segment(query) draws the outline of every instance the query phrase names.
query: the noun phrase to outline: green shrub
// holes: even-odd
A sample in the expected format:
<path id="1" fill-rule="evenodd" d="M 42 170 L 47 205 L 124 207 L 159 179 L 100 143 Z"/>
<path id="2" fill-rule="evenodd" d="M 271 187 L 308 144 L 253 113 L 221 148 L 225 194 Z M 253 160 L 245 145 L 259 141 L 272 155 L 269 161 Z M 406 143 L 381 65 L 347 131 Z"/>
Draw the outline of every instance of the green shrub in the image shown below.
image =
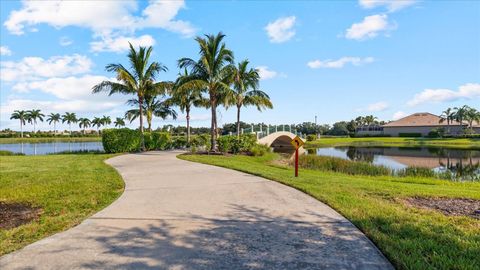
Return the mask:
<path id="1" fill-rule="evenodd" d="M 23 153 L 16 153 L 11 151 L 5 150 L 0 150 L 0 156 L 11 156 L 26 155 Z"/>
<path id="2" fill-rule="evenodd" d="M 199 134 L 201 135 L 196 135 L 191 137 L 191 141 L 190 143 L 191 145 L 195 145 L 197 147 L 206 147 L 210 142 L 210 136 L 207 134 Z"/>
<path id="3" fill-rule="evenodd" d="M 119 153 L 137 151 L 140 149 L 141 140 L 139 131 L 133 130 L 126 128 L 120 129 L 104 129 L 102 133 L 102 141 L 103 147 L 106 153 Z"/>
<path id="4" fill-rule="evenodd" d="M 315 141 L 317 138 L 317 136 L 313 134 L 309 134 L 311 135 L 307 135 L 306 140 L 307 141 Z"/>
<path id="5" fill-rule="evenodd" d="M 178 137 L 175 137 L 172 141 L 171 147 L 175 149 L 183 149 L 187 147 L 187 141 L 186 137 L 182 136 Z"/>
<path id="6" fill-rule="evenodd" d="M 145 146 L 147 150 L 166 150 L 171 139 L 170 138 L 170 134 L 166 132 L 145 132 L 144 134 L 145 142 Z"/>
<path id="7" fill-rule="evenodd" d="M 422 137 L 422 134 L 420 133 L 399 133 L 399 137 Z"/>
<path id="8" fill-rule="evenodd" d="M 271 148 L 266 145 L 260 144 L 255 144 L 249 151 L 251 155 L 256 156 L 263 156 L 268 153 L 271 152 Z"/>
<path id="9" fill-rule="evenodd" d="M 364 162 L 357 162 L 334 157 L 319 156 L 313 155 L 301 155 L 299 158 L 299 166 L 302 168 L 317 170 L 339 172 L 354 175 L 368 175 L 372 176 L 387 175 L 392 175 L 392 170 L 384 166 L 380 166 L 374 165 L 370 163 Z"/>
<path id="10" fill-rule="evenodd" d="M 219 151 L 226 153 L 231 153 L 235 154 L 240 153 L 245 153 L 249 152 L 252 147 L 256 145 L 256 138 L 254 134 L 244 134 L 239 137 L 235 135 L 220 136 L 217 141 Z"/>
<path id="11" fill-rule="evenodd" d="M 434 171 L 428 168 L 420 167 L 412 167 L 412 166 L 401 170 L 397 170 L 396 173 L 398 176 L 405 177 L 409 176 L 414 177 L 436 177 L 437 175 Z"/>

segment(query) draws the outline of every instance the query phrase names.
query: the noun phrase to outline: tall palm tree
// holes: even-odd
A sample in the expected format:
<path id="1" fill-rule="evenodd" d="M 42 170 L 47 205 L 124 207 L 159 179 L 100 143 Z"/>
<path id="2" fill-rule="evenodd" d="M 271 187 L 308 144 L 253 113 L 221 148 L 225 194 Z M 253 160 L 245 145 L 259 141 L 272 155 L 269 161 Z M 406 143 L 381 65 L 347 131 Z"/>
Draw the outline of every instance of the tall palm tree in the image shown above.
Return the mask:
<path id="1" fill-rule="evenodd" d="M 233 52 L 226 47 L 222 41 L 225 35 L 220 32 L 216 35 L 207 35 L 203 38 L 199 36 L 195 39 L 199 45 L 200 49 L 200 59 L 196 61 L 190 58 L 183 58 L 179 60 L 179 67 L 191 70 L 191 74 L 183 79 L 181 83 L 193 82 L 200 86 L 202 90 L 207 92 L 209 100 L 211 112 L 211 151 L 217 152 L 217 106 L 222 104 L 221 96 L 226 96 L 225 93 L 231 91 L 230 86 L 232 72 L 234 68 L 233 62 L 234 60 Z"/>
<path id="2" fill-rule="evenodd" d="M 465 120 L 467 121 L 470 128 L 471 130 L 473 127 L 473 123 L 476 122 L 478 123 L 480 120 L 480 112 L 474 108 L 469 107 L 467 106 L 465 114 Z"/>
<path id="3" fill-rule="evenodd" d="M 99 132 L 99 129 L 103 124 L 102 118 L 96 117 L 95 116 L 91 122 L 92 126 L 97 128 L 97 134 L 101 134 Z"/>
<path id="4" fill-rule="evenodd" d="M 27 120 L 28 122 L 28 115 L 27 111 L 23 110 L 15 110 L 11 115 L 10 119 L 16 119 L 20 121 L 21 137 L 22 139 L 23 137 L 23 127 L 26 123 Z"/>
<path id="5" fill-rule="evenodd" d="M 374 124 L 378 119 L 378 118 L 372 115 L 367 115 L 369 116 L 365 116 L 364 119 L 365 123 L 368 125 Z"/>
<path id="6" fill-rule="evenodd" d="M 268 95 L 264 92 L 258 89 L 259 85 L 260 76 L 257 70 L 252 68 L 248 68 L 249 60 L 244 60 L 237 65 L 239 66 L 234 69 L 233 77 L 234 93 L 234 99 L 236 104 L 237 110 L 237 123 L 236 127 L 237 131 L 237 136 L 240 137 L 240 111 L 242 106 L 256 106 L 259 111 L 265 108 L 273 108 L 273 106 Z"/>
<path id="7" fill-rule="evenodd" d="M 105 69 L 116 74 L 118 82 L 110 81 L 104 81 L 93 87 L 93 93 L 97 93 L 105 91 L 111 95 L 116 93 L 127 94 L 127 95 L 134 94 L 137 96 L 138 104 L 141 139 L 141 147 L 143 151 L 145 148 L 143 133 L 143 108 L 145 93 L 150 86 L 155 80 L 159 73 L 168 69 L 166 67 L 158 62 L 151 62 L 149 61 L 152 50 L 151 46 L 147 48 L 143 47 L 139 47 L 138 52 L 130 43 L 130 51 L 128 54 L 129 63 L 131 67 L 130 71 L 121 64 L 108 64 Z"/>
<path id="8" fill-rule="evenodd" d="M 63 115 L 62 116 L 62 123 L 63 123 L 67 122 L 65 123 L 69 124 L 70 134 L 71 137 L 72 135 L 72 123 L 77 123 L 78 120 L 75 113 L 71 113 L 67 112 Z"/>
<path id="9" fill-rule="evenodd" d="M 454 120 L 460 123 L 461 127 L 462 126 L 465 124 L 464 122 L 466 118 L 466 114 L 469 108 L 467 105 L 465 105 L 461 107 L 454 107 L 454 112 L 455 110 L 453 117 Z"/>
<path id="10" fill-rule="evenodd" d="M 208 101 L 202 97 L 201 88 L 194 83 L 184 83 L 184 79 L 189 76 L 188 71 L 185 69 L 183 74 L 179 74 L 179 76 L 176 82 L 172 92 L 172 100 L 174 104 L 178 106 L 182 113 L 186 113 L 187 137 L 187 142 L 190 142 L 191 133 L 190 128 L 190 114 L 192 106 L 198 107 L 202 106 L 205 107 Z"/>
<path id="11" fill-rule="evenodd" d="M 54 128 L 54 136 L 55 136 L 57 132 L 56 128 L 56 124 L 61 120 L 61 115 L 58 113 L 50 113 L 50 114 L 47 119 L 49 125 L 51 125 L 53 122 Z"/>
<path id="12" fill-rule="evenodd" d="M 86 132 L 86 128 L 91 126 L 91 121 L 87 118 L 80 118 L 78 119 L 79 127 L 82 128 L 83 128 L 83 133 L 85 136 Z"/>
<path id="13" fill-rule="evenodd" d="M 109 116 L 105 116 L 105 114 L 101 119 L 103 127 L 104 126 L 110 125 L 112 121 L 111 122 L 111 118 Z"/>
<path id="14" fill-rule="evenodd" d="M 28 122 L 33 124 L 34 129 L 34 133 L 36 133 L 36 129 L 37 119 L 41 122 L 43 122 L 43 117 L 45 117 L 45 116 L 42 112 L 41 114 L 41 110 L 38 109 L 28 110 L 27 113 L 28 117 L 27 118 Z"/>
<path id="15" fill-rule="evenodd" d="M 117 117 L 115 121 L 114 122 L 115 127 L 123 127 L 125 126 L 125 122 L 123 118 Z"/>

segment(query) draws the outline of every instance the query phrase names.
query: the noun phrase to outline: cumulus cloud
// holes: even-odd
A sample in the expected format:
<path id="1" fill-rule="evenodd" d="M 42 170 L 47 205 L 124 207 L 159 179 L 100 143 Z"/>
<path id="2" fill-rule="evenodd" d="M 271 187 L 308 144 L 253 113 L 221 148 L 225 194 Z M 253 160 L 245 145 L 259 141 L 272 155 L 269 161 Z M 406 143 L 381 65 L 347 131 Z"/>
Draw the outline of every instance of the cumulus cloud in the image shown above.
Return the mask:
<path id="1" fill-rule="evenodd" d="M 394 12 L 402 9 L 415 4 L 418 1 L 414 0 L 359 0 L 359 2 L 360 6 L 366 9 L 371 9 L 379 7 L 386 7 L 389 12 Z"/>
<path id="2" fill-rule="evenodd" d="M 409 115 L 408 114 L 402 111 L 398 111 L 394 113 L 392 117 L 393 120 L 397 120 L 405 117 Z"/>
<path id="3" fill-rule="evenodd" d="M 277 77 L 278 73 L 278 72 L 269 69 L 269 67 L 265 66 L 259 66 L 255 68 L 257 69 L 260 76 L 260 79 L 263 80 L 271 79 Z"/>
<path id="4" fill-rule="evenodd" d="M 345 37 L 348 39 L 363 40 L 376 37 L 381 33 L 388 35 L 388 32 L 396 28 L 396 26 L 388 21 L 388 16 L 385 14 L 376 14 L 378 15 L 373 15 L 365 17 L 362 22 L 352 24 L 352 26 L 348 29 L 346 31 Z"/>
<path id="5" fill-rule="evenodd" d="M 194 35 L 195 30 L 189 22 L 174 20 L 180 9 L 185 8 L 185 1 L 159 1 L 150 1 L 148 6 L 142 12 L 142 16 L 136 16 L 132 14 L 138 10 L 138 6 L 136 1 L 23 1 L 21 9 L 12 11 L 4 24 L 11 34 L 21 35 L 25 33 L 25 28 L 40 24 L 47 24 L 57 28 L 69 26 L 75 26 L 89 28 L 93 30 L 97 34 L 109 32 L 116 30 L 124 30 L 131 31 L 148 27 L 157 28 L 161 28 L 188 36 Z"/>
<path id="6" fill-rule="evenodd" d="M 19 81 L 36 80 L 41 78 L 56 77 L 80 74 L 89 72 L 93 64 L 89 58 L 85 56 L 77 54 L 72 55 L 56 56 L 46 59 L 39 57 L 26 57 L 19 61 L 4 61 L 0 62 L 1 80 L 9 82 L 14 81 Z"/>
<path id="7" fill-rule="evenodd" d="M 0 55 L 4 56 L 8 56 L 12 55 L 12 51 L 6 46 L 0 46 Z"/>
<path id="8" fill-rule="evenodd" d="M 143 46 L 152 46 L 156 43 L 152 36 L 148 35 L 143 35 L 139 37 L 127 37 L 123 36 L 113 37 L 103 37 L 101 41 L 95 41 L 90 43 L 92 52 L 99 52 L 108 51 L 120 53 L 129 49 L 129 41 L 134 47 Z"/>
<path id="9" fill-rule="evenodd" d="M 283 17 L 269 23 L 265 28 L 266 31 L 269 38 L 270 42 L 275 43 L 282 43 L 287 41 L 294 37 L 296 33 L 294 28 L 296 20 L 296 16 L 290 16 L 288 17 Z"/>
<path id="10" fill-rule="evenodd" d="M 384 101 L 380 101 L 380 102 L 373 103 L 364 108 L 360 108 L 356 110 L 360 112 L 366 112 L 364 111 L 371 112 L 378 112 L 383 111 L 389 108 L 389 104 L 388 103 Z"/>
<path id="11" fill-rule="evenodd" d="M 314 69 L 321 68 L 343 68 L 346 64 L 350 64 L 355 66 L 359 66 L 370 63 L 374 62 L 374 58 L 372 57 L 367 57 L 363 58 L 357 57 L 343 57 L 336 60 L 326 59 L 328 60 L 314 60 L 307 63 L 307 66 Z"/>
<path id="12" fill-rule="evenodd" d="M 449 102 L 458 100 L 463 99 L 469 99 L 480 98 L 480 84 L 476 83 L 468 83 L 460 86 L 458 90 L 442 89 L 426 89 L 419 93 L 415 95 L 412 99 L 407 102 L 407 105 L 414 106 L 425 103 L 434 103 Z"/>

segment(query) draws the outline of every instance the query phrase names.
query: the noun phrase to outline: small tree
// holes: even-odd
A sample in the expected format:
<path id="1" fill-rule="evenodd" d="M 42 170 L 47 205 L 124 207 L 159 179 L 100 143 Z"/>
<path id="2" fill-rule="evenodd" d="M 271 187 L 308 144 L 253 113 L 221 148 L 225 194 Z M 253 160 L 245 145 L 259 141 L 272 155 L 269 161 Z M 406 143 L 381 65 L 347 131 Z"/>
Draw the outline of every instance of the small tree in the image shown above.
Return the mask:
<path id="1" fill-rule="evenodd" d="M 67 122 L 65 123 L 69 124 L 70 134 L 71 137 L 72 135 L 72 123 L 77 123 L 78 120 L 75 113 L 71 113 L 67 112 L 63 115 L 62 116 L 62 123 L 63 123 Z"/>
<path id="2" fill-rule="evenodd" d="M 23 138 L 23 127 L 28 119 L 28 114 L 26 111 L 22 110 L 15 110 L 12 114 L 10 118 L 11 119 L 16 119 L 20 121 L 21 138 Z"/>
<path id="3" fill-rule="evenodd" d="M 28 122 L 33 124 L 34 129 L 34 133 L 36 133 L 36 129 L 37 119 L 41 122 L 43 122 L 43 117 L 45 117 L 45 116 L 42 112 L 41 114 L 41 110 L 37 109 L 35 109 L 33 110 L 27 111 L 27 115 Z"/>
<path id="4" fill-rule="evenodd" d="M 83 128 L 83 133 L 85 136 L 86 132 L 86 128 L 91 126 L 91 121 L 87 118 L 80 118 L 78 119 L 79 127 L 82 128 Z"/>
<path id="5" fill-rule="evenodd" d="M 53 122 L 54 128 L 54 136 L 56 136 L 56 125 L 61 119 L 61 115 L 58 113 L 50 113 L 50 114 L 47 119 L 47 120 L 50 126 Z"/>

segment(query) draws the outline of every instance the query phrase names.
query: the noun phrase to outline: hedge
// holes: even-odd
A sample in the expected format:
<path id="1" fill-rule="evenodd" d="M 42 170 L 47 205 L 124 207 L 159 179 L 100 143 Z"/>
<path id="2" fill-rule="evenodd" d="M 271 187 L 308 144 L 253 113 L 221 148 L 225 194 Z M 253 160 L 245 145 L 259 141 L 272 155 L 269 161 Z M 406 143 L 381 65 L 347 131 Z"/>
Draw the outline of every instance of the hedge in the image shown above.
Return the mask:
<path id="1" fill-rule="evenodd" d="M 126 128 L 120 129 L 107 129 L 103 130 L 102 135 L 102 141 L 103 147 L 105 152 L 110 153 L 115 153 L 132 152 L 140 150 L 141 146 L 141 135 L 139 131 Z M 144 138 L 145 146 L 146 150 L 164 150 L 169 148 L 171 140 L 169 133 L 159 132 L 144 132 Z"/>
<path id="2" fill-rule="evenodd" d="M 399 137 L 422 137 L 422 134 L 420 133 L 399 133 Z"/>
<path id="3" fill-rule="evenodd" d="M 242 152 L 249 152 L 256 144 L 256 136 L 253 134 L 245 134 L 238 137 L 235 135 L 231 135 L 223 136 L 219 137 L 217 141 L 219 151 L 226 153 L 232 153 L 234 154 Z"/>

